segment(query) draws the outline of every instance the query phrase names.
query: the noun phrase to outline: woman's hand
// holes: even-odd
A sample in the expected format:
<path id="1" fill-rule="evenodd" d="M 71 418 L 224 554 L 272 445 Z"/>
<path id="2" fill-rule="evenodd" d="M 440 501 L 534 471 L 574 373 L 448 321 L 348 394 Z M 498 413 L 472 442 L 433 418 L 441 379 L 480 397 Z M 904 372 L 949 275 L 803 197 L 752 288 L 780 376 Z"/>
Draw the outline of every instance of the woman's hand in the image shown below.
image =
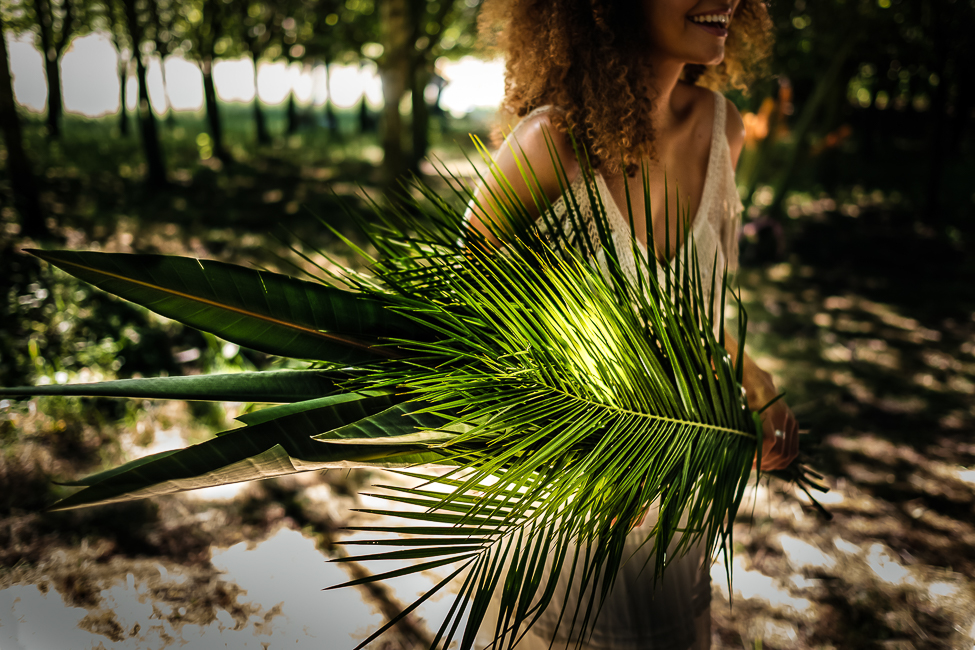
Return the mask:
<path id="1" fill-rule="evenodd" d="M 798 427 L 795 417 L 787 405 L 780 399 L 767 408 L 761 415 L 763 430 L 762 471 L 784 469 L 797 457 L 799 448 Z M 770 374 L 761 369 L 746 353 L 744 357 L 743 378 L 742 384 L 745 389 L 748 405 L 751 410 L 756 411 L 764 407 L 779 394 Z M 736 362 L 738 351 L 738 343 L 732 336 L 726 336 L 725 347 L 731 357 L 732 363 Z M 757 465 L 758 460 L 757 455 L 753 467 Z"/>
<path id="2" fill-rule="evenodd" d="M 799 446 L 798 425 L 794 415 L 784 401 L 780 399 L 761 413 L 763 432 L 762 461 L 761 471 L 768 471 L 786 468 L 797 457 Z M 778 394 L 770 375 L 760 369 L 746 357 L 746 365 L 743 381 L 750 409 L 757 410 L 763 407 Z M 757 455 L 753 467 L 757 465 Z"/>

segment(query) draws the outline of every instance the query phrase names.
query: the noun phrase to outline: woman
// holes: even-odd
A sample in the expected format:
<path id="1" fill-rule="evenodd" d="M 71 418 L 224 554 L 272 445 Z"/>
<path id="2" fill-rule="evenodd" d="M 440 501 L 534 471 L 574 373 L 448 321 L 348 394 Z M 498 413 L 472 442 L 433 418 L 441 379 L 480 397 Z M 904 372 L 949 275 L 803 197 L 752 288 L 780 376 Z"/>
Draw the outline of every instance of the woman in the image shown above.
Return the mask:
<path id="1" fill-rule="evenodd" d="M 554 204 L 555 216 L 562 217 L 565 211 L 546 136 L 550 138 L 582 206 L 587 205 L 582 176 L 567 131 L 571 128 L 596 171 L 596 185 L 615 235 L 623 244 L 629 236 L 628 204 L 635 215 L 645 214 L 644 190 L 638 172 L 644 164 L 650 169 L 651 224 L 656 257 L 666 265 L 665 250 L 675 251 L 685 235 L 665 223 L 665 185 L 671 207 L 679 199 L 693 217 L 689 230 L 702 260 L 718 259 L 718 264 L 735 270 L 741 207 L 733 176 L 744 138 L 743 122 L 734 105 L 708 87 L 744 86 L 749 71 L 768 49 L 769 19 L 761 0 L 487 0 L 483 10 L 483 28 L 496 37 L 507 62 L 505 109 L 511 119 L 522 118 L 509 137 L 517 146 L 502 146 L 496 158 L 497 166 L 526 206 L 536 205 L 518 167 L 523 155 L 537 174 L 540 188 Z M 629 535 L 635 555 L 624 565 L 585 648 L 710 648 L 710 560 L 699 550 L 671 563 L 655 590 L 643 565 L 650 546 L 639 547 L 656 520 L 653 508 Z M 789 408 L 780 399 L 763 413 L 763 471 L 785 468 L 798 455 L 798 426 Z M 569 641 L 568 616 L 560 624 L 557 612 L 545 612 L 519 647 L 547 648 L 552 637 L 559 648 Z M 751 408 L 760 408 L 778 394 L 771 377 L 745 355 L 743 382 Z M 472 225 L 490 237 L 484 224 L 499 218 L 487 198 L 493 188 L 479 188 L 477 197 L 483 208 L 472 215 Z M 635 219 L 635 237 L 646 247 L 647 238 L 645 219 Z M 575 599 L 579 587 L 561 579 L 555 602 L 568 590 Z M 493 637 L 493 621 L 489 615 L 484 632 Z M 735 357 L 738 345 L 729 339 L 728 350 Z M 630 246 L 616 246 L 623 256 Z M 710 277 L 703 277 L 703 287 L 710 287 Z"/>

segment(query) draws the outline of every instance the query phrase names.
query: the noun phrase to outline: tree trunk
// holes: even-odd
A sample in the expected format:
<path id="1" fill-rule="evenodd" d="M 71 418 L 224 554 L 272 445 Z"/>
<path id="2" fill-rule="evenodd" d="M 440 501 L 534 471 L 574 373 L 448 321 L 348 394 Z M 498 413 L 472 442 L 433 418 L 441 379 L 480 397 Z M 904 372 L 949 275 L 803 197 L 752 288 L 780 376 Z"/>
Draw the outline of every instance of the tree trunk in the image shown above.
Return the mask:
<path id="1" fill-rule="evenodd" d="M 131 58 L 123 59 L 123 49 L 120 43 L 114 3 L 109 2 L 106 7 L 106 11 L 109 21 L 109 28 L 112 38 L 112 43 L 117 55 L 118 63 L 117 69 L 119 74 L 120 90 L 119 128 L 121 137 L 127 137 L 129 133 L 129 122 L 126 103 L 127 95 L 127 83 Z"/>
<path id="2" fill-rule="evenodd" d="M 137 108 L 137 114 L 147 165 L 147 185 L 150 190 L 158 190 L 164 188 L 167 183 L 163 153 L 159 140 L 156 118 L 149 99 L 146 75 L 146 67 L 140 51 L 142 36 L 135 5 L 135 0 L 123 0 L 127 25 L 132 45 L 133 57 L 136 63 L 139 97 Z"/>
<path id="3" fill-rule="evenodd" d="M 430 79 L 430 73 L 423 61 L 419 61 L 412 73 L 411 77 L 413 81 L 412 94 L 412 153 L 411 170 L 419 175 L 421 161 L 426 157 L 429 144 L 429 107 L 426 100 L 425 91 Z"/>
<path id="4" fill-rule="evenodd" d="M 379 62 L 379 68 L 384 100 L 381 135 L 384 156 L 383 161 L 383 183 L 389 185 L 409 170 L 403 146 L 403 123 L 399 106 L 410 84 L 409 76 L 410 40 L 413 32 L 410 22 L 410 8 L 407 0 L 385 0 L 381 5 L 380 21 L 384 53 Z"/>
<path id="5" fill-rule="evenodd" d="M 166 123 L 170 126 L 175 126 L 175 118 L 168 89 L 168 85 L 165 67 L 165 59 L 168 51 L 167 43 L 163 38 L 164 28 L 161 19 L 158 4 L 158 0 L 150 0 L 146 6 L 153 29 L 154 35 L 154 42 L 156 53 L 159 58 L 163 94 L 166 104 Z"/>
<path id="6" fill-rule="evenodd" d="M 256 128 L 257 140 L 258 144 L 263 145 L 267 145 L 271 144 L 271 139 L 267 128 L 265 116 L 261 107 L 257 89 L 257 83 L 259 54 L 256 50 L 251 53 L 254 66 L 254 71 L 255 93 L 253 103 L 253 109 Z"/>
<path id="7" fill-rule="evenodd" d="M 61 134 L 61 122 L 63 110 L 63 102 L 59 64 L 59 59 L 54 50 L 50 50 L 45 58 L 45 66 L 48 90 L 48 101 L 47 124 L 49 137 L 53 139 L 59 139 Z"/>
<path id="8" fill-rule="evenodd" d="M 295 134 L 298 130 L 298 117 L 294 91 L 293 87 L 289 92 L 287 106 L 287 123 L 286 132 L 289 136 Z"/>
<path id="9" fill-rule="evenodd" d="M 159 59 L 163 91 L 163 95 L 165 99 L 167 112 L 166 117 L 166 123 L 171 127 L 175 125 L 175 116 L 168 89 L 168 83 L 165 68 L 165 58 L 157 48 L 159 55 Z"/>
<path id="10" fill-rule="evenodd" d="M 373 119 L 369 112 L 365 94 L 364 92 L 359 103 L 358 114 L 359 135 L 361 135 L 373 132 L 375 127 Z"/>
<path id="11" fill-rule="evenodd" d="M 338 122 L 332 102 L 331 73 L 330 67 L 332 62 L 326 58 L 324 62 L 325 77 L 326 99 L 324 108 L 326 127 L 330 133 L 334 134 L 338 133 Z"/>
<path id="12" fill-rule="evenodd" d="M 213 154 L 223 162 L 231 162 L 231 158 L 224 145 L 222 127 L 213 78 L 213 60 L 209 57 L 205 57 L 199 66 L 203 74 L 206 114 L 210 133 L 213 143 Z"/>
<path id="13" fill-rule="evenodd" d="M 121 99 L 120 103 L 119 122 L 120 133 L 123 138 L 129 136 L 129 117 L 127 111 L 127 83 L 131 59 L 126 59 L 123 65 L 122 61 L 121 52 L 119 52 L 119 56 L 120 64 L 119 63 L 120 91 Z"/>
<path id="14" fill-rule="evenodd" d="M 62 99 L 58 52 L 55 42 L 53 31 L 53 13 L 49 0 L 34 0 L 34 6 L 38 24 L 42 55 L 44 59 L 48 94 L 47 99 L 48 107 L 46 120 L 47 124 L 48 137 L 52 139 L 60 139 L 60 126 L 62 111 Z"/>
<path id="15" fill-rule="evenodd" d="M 137 115 L 147 162 L 147 185 L 152 189 L 160 189 L 165 187 L 167 183 L 163 153 L 158 134 L 157 121 L 149 99 L 145 65 L 141 55 L 135 55 L 138 84 L 139 98 L 137 109 Z"/>
<path id="16" fill-rule="evenodd" d="M 7 170 L 11 180 L 15 207 L 21 215 L 21 234 L 35 238 L 45 237 L 49 234 L 46 226 L 30 161 L 23 146 L 22 136 L 13 93 L 12 81 L 5 39 L 3 38 L 4 26 L 0 15 L 0 130 L 2 130 L 7 153 L 6 160 Z"/>

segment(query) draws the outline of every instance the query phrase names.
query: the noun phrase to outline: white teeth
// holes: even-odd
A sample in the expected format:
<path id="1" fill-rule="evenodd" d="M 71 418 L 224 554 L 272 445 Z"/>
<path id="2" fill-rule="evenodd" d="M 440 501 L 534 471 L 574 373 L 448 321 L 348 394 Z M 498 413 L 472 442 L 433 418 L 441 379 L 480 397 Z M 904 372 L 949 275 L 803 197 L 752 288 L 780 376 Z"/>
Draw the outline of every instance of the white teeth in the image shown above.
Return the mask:
<path id="1" fill-rule="evenodd" d="M 727 26 L 729 20 L 729 16 L 725 14 L 715 14 L 711 15 L 705 15 L 695 16 L 690 18 L 693 22 L 702 23 L 716 23 L 722 26 Z"/>

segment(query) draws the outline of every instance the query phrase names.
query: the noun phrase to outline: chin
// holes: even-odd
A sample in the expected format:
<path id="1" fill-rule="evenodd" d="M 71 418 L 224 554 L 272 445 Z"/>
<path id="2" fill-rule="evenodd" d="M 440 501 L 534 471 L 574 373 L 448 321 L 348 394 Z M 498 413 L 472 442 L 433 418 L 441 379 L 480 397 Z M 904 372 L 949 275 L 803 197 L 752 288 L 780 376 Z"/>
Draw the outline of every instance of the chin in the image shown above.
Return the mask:
<path id="1" fill-rule="evenodd" d="M 722 63 L 724 59 L 724 53 L 723 50 L 720 54 L 708 61 L 703 63 L 703 65 L 713 66 Z"/>
<path id="2" fill-rule="evenodd" d="M 725 54 L 724 46 L 719 48 L 714 48 L 707 52 L 700 52 L 695 56 L 687 58 L 686 63 L 691 64 L 711 66 L 720 64 L 724 60 Z"/>

